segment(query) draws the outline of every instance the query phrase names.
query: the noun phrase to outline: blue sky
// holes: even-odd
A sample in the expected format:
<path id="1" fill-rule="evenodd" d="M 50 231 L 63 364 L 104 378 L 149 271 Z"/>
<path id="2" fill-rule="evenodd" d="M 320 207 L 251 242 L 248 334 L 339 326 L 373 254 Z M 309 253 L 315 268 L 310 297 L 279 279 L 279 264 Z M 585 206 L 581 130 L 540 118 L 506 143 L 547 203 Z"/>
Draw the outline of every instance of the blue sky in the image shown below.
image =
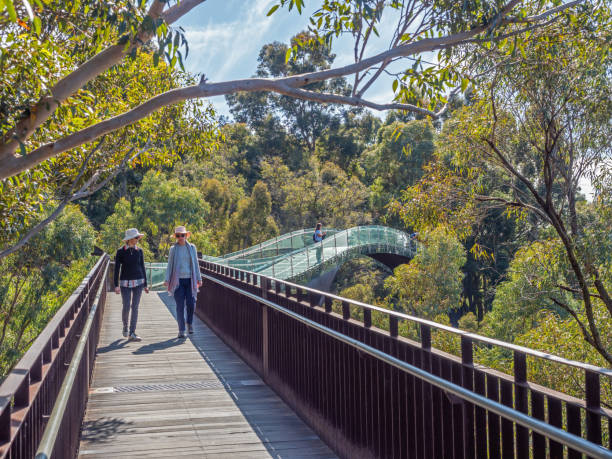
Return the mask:
<path id="1" fill-rule="evenodd" d="M 217 82 L 251 77 L 256 70 L 258 53 L 262 46 L 273 41 L 288 43 L 291 37 L 298 32 L 307 28 L 308 19 L 316 6 L 316 2 L 306 2 L 309 8 L 300 15 L 295 10 L 279 9 L 269 17 L 265 16 L 276 0 L 209 0 L 190 12 L 176 24 L 184 27 L 189 44 L 189 55 L 185 62 L 186 69 L 194 73 L 204 73 L 209 80 Z M 378 102 L 390 101 L 392 97 L 391 84 L 389 80 L 381 80 L 368 91 L 368 99 Z M 353 56 L 349 37 L 335 43 L 333 50 L 337 55 L 334 66 L 351 63 Z M 223 96 L 209 99 L 220 114 L 230 115 Z M 392 32 L 391 27 L 381 27 L 381 40 L 373 43 L 370 51 L 386 49 L 385 30 Z"/>

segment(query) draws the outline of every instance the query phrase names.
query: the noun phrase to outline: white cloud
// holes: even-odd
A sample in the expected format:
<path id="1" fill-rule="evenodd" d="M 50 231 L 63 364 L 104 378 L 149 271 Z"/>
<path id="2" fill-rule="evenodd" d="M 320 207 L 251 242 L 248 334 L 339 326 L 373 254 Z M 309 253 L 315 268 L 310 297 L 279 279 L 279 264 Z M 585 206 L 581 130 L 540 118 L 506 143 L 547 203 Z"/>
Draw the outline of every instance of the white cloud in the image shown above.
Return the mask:
<path id="1" fill-rule="evenodd" d="M 266 17 L 267 11 L 272 4 L 271 0 L 255 0 L 249 4 L 248 8 L 239 9 L 240 14 L 233 17 L 231 21 L 221 22 L 213 21 L 210 17 L 205 25 L 199 26 L 185 26 L 185 33 L 189 43 L 190 51 L 186 64 L 187 68 L 194 73 L 205 73 L 210 80 L 217 81 L 247 77 L 253 73 L 255 69 L 256 58 L 260 48 L 263 44 L 263 39 L 273 23 L 273 17 Z"/>

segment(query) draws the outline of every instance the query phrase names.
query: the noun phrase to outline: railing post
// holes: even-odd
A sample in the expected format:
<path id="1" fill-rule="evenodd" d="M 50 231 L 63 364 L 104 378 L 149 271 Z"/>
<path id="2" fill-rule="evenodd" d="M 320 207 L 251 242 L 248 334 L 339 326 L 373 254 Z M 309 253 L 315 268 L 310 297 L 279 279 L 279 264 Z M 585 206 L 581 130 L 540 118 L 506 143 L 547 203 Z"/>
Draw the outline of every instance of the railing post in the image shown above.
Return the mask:
<path id="1" fill-rule="evenodd" d="M 389 315 L 389 332 L 391 337 L 397 337 L 398 335 L 398 318 L 395 316 Z"/>
<path id="2" fill-rule="evenodd" d="M 514 351 L 514 387 L 515 409 L 526 414 L 528 413 L 528 403 L 527 376 L 527 369 L 526 356 L 523 352 Z M 529 430 L 522 426 L 516 425 L 516 449 L 518 457 L 525 457 L 529 455 Z"/>
<path id="3" fill-rule="evenodd" d="M 350 319 L 350 305 L 348 302 L 344 301 L 342 303 L 342 309 L 343 319 L 346 320 Z"/>
<path id="4" fill-rule="evenodd" d="M 467 402 L 463 404 L 463 435 L 464 457 L 475 457 L 474 405 Z M 474 391 L 473 362 L 473 342 L 471 338 L 461 336 L 462 382 L 462 386 L 470 391 Z"/>
<path id="5" fill-rule="evenodd" d="M 369 329 L 372 325 L 372 311 L 368 308 L 363 308 L 363 313 L 364 321 L 363 319 L 364 327 Z"/>
<path id="6" fill-rule="evenodd" d="M 325 296 L 324 299 L 324 308 L 326 313 L 331 313 L 332 311 L 332 299 L 327 296 Z"/>
<path id="7" fill-rule="evenodd" d="M 268 380 L 269 362 L 269 314 L 268 307 L 264 304 L 262 304 L 262 368 L 264 380 Z M 260 277 L 262 287 L 261 294 L 262 298 L 267 299 L 268 297 L 269 279 L 266 277 Z"/>
<path id="8" fill-rule="evenodd" d="M 601 445 L 602 441 L 601 418 L 599 412 L 601 408 L 600 403 L 600 381 L 599 374 L 586 370 L 585 371 L 586 415 L 586 426 L 587 440 L 597 444 Z"/>

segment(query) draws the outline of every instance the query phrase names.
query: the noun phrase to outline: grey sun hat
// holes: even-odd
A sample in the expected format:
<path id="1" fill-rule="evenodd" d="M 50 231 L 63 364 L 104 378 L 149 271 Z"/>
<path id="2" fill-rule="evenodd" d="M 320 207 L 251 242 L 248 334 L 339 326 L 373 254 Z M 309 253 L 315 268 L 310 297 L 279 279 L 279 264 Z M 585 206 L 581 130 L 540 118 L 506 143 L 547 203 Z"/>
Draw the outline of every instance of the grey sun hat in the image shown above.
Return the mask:
<path id="1" fill-rule="evenodd" d="M 125 231 L 125 236 L 122 241 L 126 241 L 135 238 L 144 236 L 145 235 L 141 233 L 135 228 L 131 228 Z"/>

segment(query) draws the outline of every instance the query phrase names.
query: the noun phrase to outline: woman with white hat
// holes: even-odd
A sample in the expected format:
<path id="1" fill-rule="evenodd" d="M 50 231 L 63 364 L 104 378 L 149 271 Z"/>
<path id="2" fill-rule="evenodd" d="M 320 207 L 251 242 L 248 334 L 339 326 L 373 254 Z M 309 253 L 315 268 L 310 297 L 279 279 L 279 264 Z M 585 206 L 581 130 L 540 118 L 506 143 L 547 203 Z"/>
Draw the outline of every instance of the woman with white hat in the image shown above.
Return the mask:
<path id="1" fill-rule="evenodd" d="M 140 238 L 144 236 L 135 228 L 126 229 L 123 240 L 126 244 L 117 250 L 115 258 L 114 283 L 115 287 L 115 293 L 122 295 L 123 308 L 122 312 L 123 326 L 123 335 L 133 341 L 141 341 L 141 339 L 135 332 L 138 315 L 138 307 L 143 288 L 149 294 L 146 276 L 143 251 L 137 244 Z M 131 311 L 131 318 L 128 331 L 128 319 Z"/>
<path id="2" fill-rule="evenodd" d="M 179 331 L 178 338 L 185 338 L 185 324 L 189 333 L 193 333 L 193 315 L 198 289 L 202 284 L 202 279 L 197 258 L 197 250 L 195 245 L 187 241 L 187 239 L 191 233 L 186 230 L 185 226 L 176 226 L 174 233 L 177 243 L 170 248 L 165 280 L 164 284 L 167 288 L 169 292 L 173 294 L 176 304 L 177 320 Z"/>

